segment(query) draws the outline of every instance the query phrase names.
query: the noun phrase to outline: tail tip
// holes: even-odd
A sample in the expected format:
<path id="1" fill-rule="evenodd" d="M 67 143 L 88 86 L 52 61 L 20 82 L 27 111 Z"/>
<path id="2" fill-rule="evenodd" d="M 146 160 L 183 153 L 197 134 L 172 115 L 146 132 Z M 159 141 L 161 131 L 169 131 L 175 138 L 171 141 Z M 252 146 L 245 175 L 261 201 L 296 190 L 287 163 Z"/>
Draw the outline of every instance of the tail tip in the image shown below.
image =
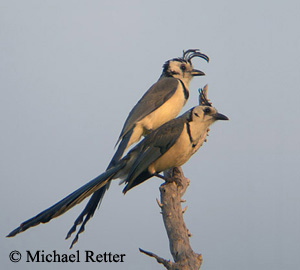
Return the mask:
<path id="1" fill-rule="evenodd" d="M 8 238 L 14 237 L 14 236 L 23 231 L 21 227 L 19 227 L 17 228 L 12 231 L 7 235 L 5 236 Z"/>

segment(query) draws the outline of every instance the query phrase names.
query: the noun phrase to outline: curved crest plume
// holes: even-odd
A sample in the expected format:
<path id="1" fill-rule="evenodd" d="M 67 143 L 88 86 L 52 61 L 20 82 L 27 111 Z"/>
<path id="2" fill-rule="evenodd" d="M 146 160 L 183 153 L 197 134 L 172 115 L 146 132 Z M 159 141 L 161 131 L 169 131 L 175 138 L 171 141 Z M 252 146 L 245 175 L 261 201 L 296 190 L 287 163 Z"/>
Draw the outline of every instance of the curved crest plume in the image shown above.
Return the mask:
<path id="1" fill-rule="evenodd" d="M 202 58 L 208 62 L 209 62 L 209 57 L 206 55 L 202 53 L 201 53 L 199 49 L 190 49 L 186 51 L 183 51 L 183 55 L 182 59 L 183 59 L 188 62 L 191 63 L 191 59 L 195 57 L 199 57 Z"/>
<path id="2" fill-rule="evenodd" d="M 207 97 L 208 84 L 206 84 L 203 89 L 199 88 L 199 105 L 208 106 L 212 106 L 212 104 L 208 98 Z"/>

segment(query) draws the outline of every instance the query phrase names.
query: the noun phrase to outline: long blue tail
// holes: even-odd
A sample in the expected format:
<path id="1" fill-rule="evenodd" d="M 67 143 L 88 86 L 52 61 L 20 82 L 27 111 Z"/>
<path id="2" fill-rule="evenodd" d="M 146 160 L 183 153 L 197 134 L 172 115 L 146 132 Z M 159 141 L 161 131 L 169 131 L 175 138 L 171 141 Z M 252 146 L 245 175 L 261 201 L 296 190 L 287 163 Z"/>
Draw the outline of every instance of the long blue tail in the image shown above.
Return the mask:
<path id="1" fill-rule="evenodd" d="M 84 233 L 86 223 L 88 222 L 90 218 L 92 218 L 97 208 L 98 207 L 99 207 L 106 192 L 109 189 L 111 181 L 107 181 L 107 183 L 95 192 L 89 200 L 83 211 L 80 214 L 67 234 L 66 239 L 68 239 L 76 230 L 77 226 L 81 225 L 72 243 L 70 248 L 72 248 L 74 244 L 78 241 L 79 236 L 83 231 Z M 119 160 L 120 160 L 126 149 L 131 136 L 133 131 L 133 129 L 131 129 L 122 139 L 122 140 L 119 145 L 118 148 L 109 164 L 107 170 L 116 165 Z"/>
<path id="2" fill-rule="evenodd" d="M 119 163 L 118 166 L 113 167 L 103 173 L 81 187 L 63 199 L 47 209 L 43 211 L 37 215 L 24 222 L 17 228 L 8 234 L 7 237 L 12 237 L 28 229 L 41 223 L 47 223 L 52 219 L 61 215 L 69 210 L 77 204 L 81 202 L 86 198 L 103 186 L 122 168 L 123 164 Z"/>

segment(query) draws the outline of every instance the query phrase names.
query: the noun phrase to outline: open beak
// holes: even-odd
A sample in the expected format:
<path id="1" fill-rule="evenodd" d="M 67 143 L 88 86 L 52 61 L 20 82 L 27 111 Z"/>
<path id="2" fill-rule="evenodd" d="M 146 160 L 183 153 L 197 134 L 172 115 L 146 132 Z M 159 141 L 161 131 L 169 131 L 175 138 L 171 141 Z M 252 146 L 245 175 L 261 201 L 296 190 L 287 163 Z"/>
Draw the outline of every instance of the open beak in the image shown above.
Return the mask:
<path id="1" fill-rule="evenodd" d="M 205 73 L 199 70 L 195 69 L 194 68 L 191 72 L 191 75 L 194 76 L 204 76 L 205 74 Z"/>
<path id="2" fill-rule="evenodd" d="M 230 119 L 226 116 L 220 113 L 217 113 L 212 116 L 217 120 L 228 120 Z"/>

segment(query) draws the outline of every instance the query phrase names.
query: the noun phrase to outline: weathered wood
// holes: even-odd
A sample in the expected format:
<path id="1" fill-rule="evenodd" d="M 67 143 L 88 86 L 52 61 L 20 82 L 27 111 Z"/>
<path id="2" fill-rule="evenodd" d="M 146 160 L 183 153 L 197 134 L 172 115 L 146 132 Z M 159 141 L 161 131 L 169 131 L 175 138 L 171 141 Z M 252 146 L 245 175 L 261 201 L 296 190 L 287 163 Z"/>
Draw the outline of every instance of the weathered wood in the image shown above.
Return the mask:
<path id="1" fill-rule="evenodd" d="M 151 252 L 139 250 L 149 256 L 153 257 L 160 263 L 164 265 L 167 269 L 190 270 L 197 270 L 201 268 L 202 258 L 201 254 L 198 254 L 193 251 L 189 243 L 189 238 L 191 235 L 185 225 L 183 218 L 183 213 L 186 209 L 186 208 L 182 210 L 181 205 L 182 201 L 182 197 L 186 190 L 189 184 L 189 180 L 185 178 L 181 169 L 182 168 L 174 168 L 164 172 L 164 174 L 168 181 L 160 186 L 161 201 L 159 204 L 162 212 L 162 216 L 169 240 L 170 250 L 174 260 L 174 262 L 164 259 Z"/>

